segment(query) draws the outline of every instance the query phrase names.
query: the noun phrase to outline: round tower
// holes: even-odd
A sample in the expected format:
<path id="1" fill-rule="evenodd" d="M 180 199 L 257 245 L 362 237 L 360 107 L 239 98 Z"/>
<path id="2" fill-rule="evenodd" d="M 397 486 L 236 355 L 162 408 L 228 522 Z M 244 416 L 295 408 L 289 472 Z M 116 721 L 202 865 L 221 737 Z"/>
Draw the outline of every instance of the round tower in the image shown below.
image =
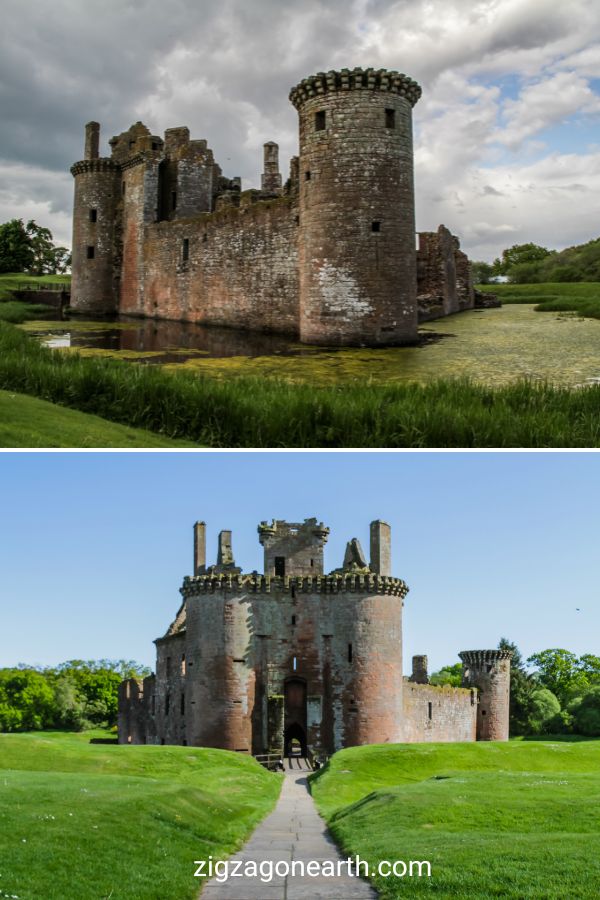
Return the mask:
<path id="1" fill-rule="evenodd" d="M 502 650 L 474 650 L 460 652 L 459 656 L 463 664 L 463 687 L 477 687 L 480 693 L 477 714 L 476 740 L 489 740 L 504 741 L 509 739 L 510 664 L 513 652 Z"/>
<path id="2" fill-rule="evenodd" d="M 411 78 L 391 70 L 359 69 L 324 72 L 305 79 L 290 92 L 290 99 L 299 113 L 300 139 L 299 256 L 300 301 L 299 328 L 301 341 L 320 344 L 351 344 L 388 345 L 414 342 L 417 337 L 416 270 L 412 124 L 412 108 L 421 96 L 421 89 Z"/>
<path id="3" fill-rule="evenodd" d="M 91 121 L 86 126 L 85 158 L 72 166 L 71 171 L 75 181 L 73 227 L 71 305 L 77 311 L 107 314 L 116 312 L 116 302 L 113 265 L 114 261 L 115 220 L 120 188 L 119 168 L 112 159 L 99 157 L 99 124 Z"/>

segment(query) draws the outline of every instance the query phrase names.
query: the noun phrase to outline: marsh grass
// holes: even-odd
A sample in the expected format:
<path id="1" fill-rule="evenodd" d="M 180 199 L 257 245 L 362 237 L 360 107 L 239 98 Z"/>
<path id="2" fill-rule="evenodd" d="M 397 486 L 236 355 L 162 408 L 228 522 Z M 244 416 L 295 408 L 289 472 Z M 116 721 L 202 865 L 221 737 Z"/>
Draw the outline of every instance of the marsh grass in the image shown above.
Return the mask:
<path id="1" fill-rule="evenodd" d="M 383 385 L 366 382 L 316 388 L 309 384 L 291 384 L 282 380 L 244 377 L 225 381 L 183 372 L 166 372 L 157 367 L 141 366 L 108 359 L 90 359 L 45 348 L 12 326 L 0 322 L 0 389 L 28 394 L 116 422 L 209 446 L 240 447 L 600 447 L 600 385 L 577 390 L 521 381 L 498 389 L 461 380 L 436 381 L 427 385 L 409 384 Z"/>
<path id="2" fill-rule="evenodd" d="M 0 896 L 50 900 L 110 898 L 114 900 L 183 900 L 197 896 L 202 882 L 194 876 L 194 859 L 223 858 L 235 850 L 275 803 L 281 786 L 279 777 L 265 771 L 250 757 L 224 751 L 185 747 L 91 745 L 67 733 L 0 736 L 0 855 L 2 859 Z"/>
<path id="3" fill-rule="evenodd" d="M 336 754 L 326 768 L 310 779 L 316 803 L 345 854 L 358 854 L 373 867 L 381 860 L 428 860 L 432 867 L 432 878 L 376 878 L 374 882 L 383 900 L 423 894 L 441 897 L 487 898 L 492 897 L 562 899 L 566 897 L 597 898 L 600 873 L 600 774 L 600 741 L 570 743 L 550 741 L 534 742 L 399 745 L 353 748 Z"/>
<path id="4" fill-rule="evenodd" d="M 576 283 L 514 284 L 487 285 L 478 287 L 480 291 L 497 294 L 502 303 L 511 304 L 536 304 L 535 310 L 539 312 L 572 312 L 587 318 L 600 318 L 600 283 L 592 282 L 580 282 Z"/>

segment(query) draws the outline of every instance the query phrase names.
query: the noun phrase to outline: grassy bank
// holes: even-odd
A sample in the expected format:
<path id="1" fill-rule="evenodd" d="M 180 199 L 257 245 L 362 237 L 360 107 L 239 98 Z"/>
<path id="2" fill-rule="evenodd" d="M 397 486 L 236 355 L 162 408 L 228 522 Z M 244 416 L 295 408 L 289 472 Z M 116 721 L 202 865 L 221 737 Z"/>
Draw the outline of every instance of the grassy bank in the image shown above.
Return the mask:
<path id="1" fill-rule="evenodd" d="M 366 858 L 372 868 L 381 860 L 428 860 L 432 867 L 432 878 L 375 878 L 375 885 L 385 900 L 424 893 L 440 897 L 486 898 L 496 896 L 511 898 L 596 898 L 600 873 L 600 740 L 572 743 L 547 741 L 480 744 L 403 745 L 354 748 L 337 753 L 326 768 L 311 780 L 316 803 L 345 852 Z"/>
<path id="2" fill-rule="evenodd" d="M 61 284 L 69 288 L 71 283 L 71 279 L 70 275 L 57 275 L 33 276 L 20 273 L 2 273 L 0 276 L 0 302 L 11 298 L 12 292 L 18 290 L 23 286 L 42 289 L 48 285 Z"/>
<path id="3" fill-rule="evenodd" d="M 172 439 L 146 430 L 131 428 L 96 416 L 65 408 L 30 396 L 0 390 L 0 446 L 7 448 L 46 448 L 50 447 L 113 448 L 173 448 L 196 447 L 192 442 Z"/>
<path id="4" fill-rule="evenodd" d="M 571 312 L 587 318 L 600 318 L 600 283 L 557 283 L 535 284 L 507 284 L 479 286 L 478 290 L 496 294 L 503 303 L 510 304 L 536 304 L 536 311 L 543 312 Z"/>
<path id="5" fill-rule="evenodd" d="M 12 326 L 0 322 L 0 389 L 27 394 L 133 427 L 208 446 L 249 447 L 592 447 L 600 445 L 600 385 L 574 391 L 564 388 L 518 383 L 502 388 L 491 388 L 462 381 L 442 381 L 423 386 L 415 384 L 390 385 L 356 384 L 322 388 L 257 377 L 226 381 L 101 359 L 88 359 L 43 347 Z"/>
<path id="6" fill-rule="evenodd" d="M 234 851 L 276 802 L 281 781 L 247 757 L 223 751 L 180 747 L 89 745 L 76 736 L 54 734 L 0 735 L 0 842 L 2 858 L 0 896 L 17 896 L 22 900 L 64 900 L 71 897 L 80 900 L 147 900 L 151 897 L 173 900 L 196 897 L 201 886 L 200 879 L 193 878 L 195 858 L 223 857 Z"/>

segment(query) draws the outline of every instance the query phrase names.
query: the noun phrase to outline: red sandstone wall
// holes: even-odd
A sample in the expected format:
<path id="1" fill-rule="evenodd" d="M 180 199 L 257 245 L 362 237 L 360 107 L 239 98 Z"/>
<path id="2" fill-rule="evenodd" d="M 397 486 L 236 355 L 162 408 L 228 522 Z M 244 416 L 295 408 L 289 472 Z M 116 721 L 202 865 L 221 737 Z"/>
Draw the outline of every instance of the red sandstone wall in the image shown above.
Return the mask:
<path id="1" fill-rule="evenodd" d="M 462 688 L 442 687 L 404 682 L 403 691 L 403 742 L 455 742 L 476 740 L 477 705 L 476 692 Z M 431 703 L 431 718 L 428 716 Z"/>
<path id="2" fill-rule="evenodd" d="M 265 331 L 298 333 L 297 211 L 286 198 L 258 203 L 241 209 L 235 208 L 176 222 L 164 222 L 147 226 L 144 233 L 143 250 L 145 277 L 137 306 L 130 299 L 134 284 L 130 278 L 125 292 L 123 312 L 131 311 L 148 316 Z M 184 239 L 189 241 L 189 259 L 184 259 Z M 128 264 L 132 275 L 135 267 L 132 259 Z"/>

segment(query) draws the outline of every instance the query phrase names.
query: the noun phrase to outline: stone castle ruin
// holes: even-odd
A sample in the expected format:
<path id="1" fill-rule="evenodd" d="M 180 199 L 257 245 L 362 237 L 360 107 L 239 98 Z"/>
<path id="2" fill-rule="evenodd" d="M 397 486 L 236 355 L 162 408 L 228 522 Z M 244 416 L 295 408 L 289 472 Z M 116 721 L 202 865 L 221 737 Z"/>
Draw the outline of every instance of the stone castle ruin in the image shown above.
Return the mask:
<path id="1" fill-rule="evenodd" d="M 85 155 L 71 169 L 75 182 L 71 307 L 90 314 L 127 314 L 294 335 L 302 342 L 337 345 L 396 345 L 416 342 L 418 321 L 473 308 L 475 300 L 469 261 L 448 229 L 420 234 L 416 250 L 413 175 L 412 110 L 422 91 L 413 79 L 392 70 L 358 69 L 323 72 L 302 80 L 289 94 L 299 116 L 299 156 L 293 157 L 285 185 L 280 172 L 277 143 L 265 143 L 261 190 L 241 190 L 241 179 L 225 177 L 205 140 L 191 140 L 187 127 L 170 128 L 160 138 L 140 122 L 110 140 L 111 157 L 99 157 L 99 124 L 92 121 L 86 126 Z"/>
<path id="2" fill-rule="evenodd" d="M 293 741 L 298 742 L 303 755 L 326 756 L 344 747 L 375 743 L 495 740 L 508 740 L 510 652 L 495 650 L 462 651 L 463 688 L 429 685 L 426 656 L 413 657 L 411 678 L 403 678 L 402 639 L 402 612 L 408 585 L 391 574 L 391 529 L 384 521 L 371 522 L 369 561 L 356 538 L 348 542 L 342 566 L 325 575 L 324 548 L 330 530 L 314 518 L 297 524 L 284 521 L 262 522 L 257 529 L 264 552 L 264 574 L 243 572 L 234 562 L 231 531 L 220 532 L 216 565 L 206 565 L 206 525 L 201 521 L 194 526 L 194 575 L 183 578 L 182 603 L 166 634 L 155 641 L 157 652 L 156 674 L 142 680 L 130 679 L 121 684 L 119 696 L 119 742 L 125 743 L 173 744 L 214 747 L 251 754 L 288 754 Z"/>

